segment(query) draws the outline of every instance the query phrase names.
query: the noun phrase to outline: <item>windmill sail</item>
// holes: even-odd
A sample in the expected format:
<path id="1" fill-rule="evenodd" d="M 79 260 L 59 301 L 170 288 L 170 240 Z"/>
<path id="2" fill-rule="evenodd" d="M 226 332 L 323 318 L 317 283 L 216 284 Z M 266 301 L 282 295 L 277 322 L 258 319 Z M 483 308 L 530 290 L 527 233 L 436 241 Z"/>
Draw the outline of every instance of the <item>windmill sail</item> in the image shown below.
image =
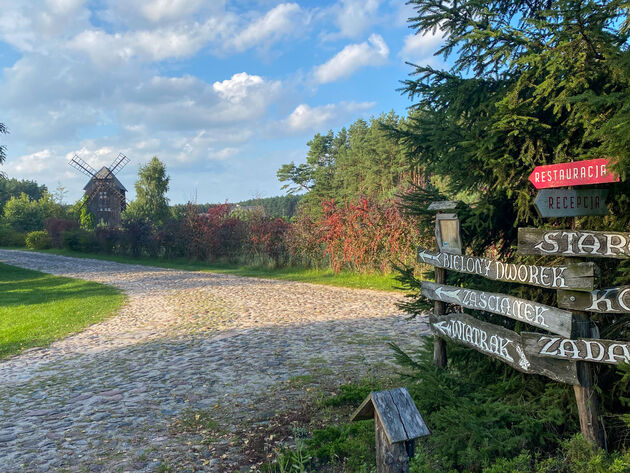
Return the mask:
<path id="1" fill-rule="evenodd" d="M 77 155 L 75 154 L 71 161 L 69 163 L 70 166 L 82 173 L 90 177 L 94 177 L 96 174 L 96 170 L 89 165 L 88 163 L 83 160 Z"/>

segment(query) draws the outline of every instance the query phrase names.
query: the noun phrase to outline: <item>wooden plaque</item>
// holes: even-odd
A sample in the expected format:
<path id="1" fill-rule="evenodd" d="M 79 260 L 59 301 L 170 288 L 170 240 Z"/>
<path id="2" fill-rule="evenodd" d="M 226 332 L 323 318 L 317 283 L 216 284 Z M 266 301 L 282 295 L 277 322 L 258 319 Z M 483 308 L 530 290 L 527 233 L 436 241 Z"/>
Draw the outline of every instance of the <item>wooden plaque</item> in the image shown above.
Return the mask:
<path id="1" fill-rule="evenodd" d="M 437 284 L 430 282 L 422 281 L 422 295 L 433 300 L 438 300 L 468 308 L 497 314 L 535 326 L 567 337 L 571 337 L 572 319 L 571 312 L 507 295 L 451 286 Z"/>
<path id="2" fill-rule="evenodd" d="M 564 308 L 574 310 L 604 313 L 630 313 L 630 286 L 621 286 L 621 287 L 601 289 L 586 293 L 582 292 L 558 290 L 558 306 Z"/>
<path id="3" fill-rule="evenodd" d="M 514 368 L 525 373 L 543 375 L 560 382 L 577 385 L 578 383 L 577 372 L 575 363 L 548 359 L 527 355 L 523 347 L 520 335 L 507 329 L 481 321 L 466 314 L 451 314 L 438 317 L 431 315 L 430 320 L 430 326 L 434 334 L 447 338 L 505 362 Z"/>
<path id="4" fill-rule="evenodd" d="M 518 251 L 525 255 L 558 255 L 570 257 L 596 257 L 625 259 L 630 257 L 630 233 L 595 231 L 549 230 L 530 228 L 518 228 Z"/>
<path id="5" fill-rule="evenodd" d="M 595 339 L 580 339 L 574 340 L 560 337 L 524 332 L 521 335 L 526 354 L 531 356 L 542 357 L 546 357 L 576 361 L 582 361 L 613 364 L 630 363 L 630 342 Z"/>
<path id="6" fill-rule="evenodd" d="M 441 252 L 462 255 L 462 244 L 460 234 L 460 223 L 456 214 L 446 213 L 439 213 L 436 215 L 435 230 L 436 240 L 437 246 Z"/>
<path id="7" fill-rule="evenodd" d="M 541 217 L 547 218 L 558 217 L 591 216 L 594 215 L 608 215 L 608 208 L 606 205 L 607 189 L 546 189 L 539 191 L 535 199 L 534 203 Z"/>
<path id="8" fill-rule="evenodd" d="M 593 291 L 594 285 L 595 267 L 593 263 L 582 263 L 560 266 L 549 267 L 530 265 L 510 264 L 483 258 L 429 251 L 421 246 L 418 250 L 418 261 L 424 263 L 449 270 L 482 276 L 489 279 L 533 285 L 540 287 L 560 289 L 570 289 L 580 291 Z"/>

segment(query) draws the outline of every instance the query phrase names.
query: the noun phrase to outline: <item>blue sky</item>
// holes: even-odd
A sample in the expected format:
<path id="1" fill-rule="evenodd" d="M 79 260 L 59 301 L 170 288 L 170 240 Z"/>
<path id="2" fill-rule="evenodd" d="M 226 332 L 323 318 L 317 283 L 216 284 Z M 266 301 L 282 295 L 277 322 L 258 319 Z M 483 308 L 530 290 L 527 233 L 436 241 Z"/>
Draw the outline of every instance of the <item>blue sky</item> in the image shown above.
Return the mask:
<path id="1" fill-rule="evenodd" d="M 195 199 L 199 202 L 235 201 L 283 194 L 275 173 L 284 162 L 304 162 L 308 143 L 315 133 L 346 126 L 359 118 L 367 118 L 392 110 L 403 116 L 411 102 L 395 90 L 412 69 L 403 62 L 440 65 L 440 59 L 433 56 L 440 43 L 440 36 L 415 36 L 405 22 L 414 12 L 403 0 L 346 0 L 323 2 L 160 0 L 135 1 L 129 0 L 34 0 L 28 1 L 0 0 L 0 120 L 12 133 L 0 138 L 7 147 L 7 160 L 2 169 L 11 177 L 35 180 L 53 190 L 60 185 L 67 189 L 67 202 L 79 199 L 85 179 L 66 164 L 75 153 L 96 168 L 111 163 L 121 151 L 132 161 L 118 176 L 132 194 L 138 167 L 155 155 L 165 162 L 172 182 L 168 196 L 173 204 Z"/>

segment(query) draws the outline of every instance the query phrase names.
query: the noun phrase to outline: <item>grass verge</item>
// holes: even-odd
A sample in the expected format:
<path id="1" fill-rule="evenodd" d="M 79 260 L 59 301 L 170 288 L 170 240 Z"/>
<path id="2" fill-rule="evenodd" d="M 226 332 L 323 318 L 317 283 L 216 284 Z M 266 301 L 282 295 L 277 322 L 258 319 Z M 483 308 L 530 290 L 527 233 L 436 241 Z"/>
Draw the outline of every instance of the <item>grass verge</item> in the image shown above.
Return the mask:
<path id="1" fill-rule="evenodd" d="M 101 321 L 114 313 L 124 303 L 124 295 L 117 289 L 97 283 L 48 275 L 40 272 L 14 267 L 0 263 L 0 359 L 8 357 L 28 348 L 46 346 L 55 340 L 82 329 L 91 324 Z"/>
<path id="2" fill-rule="evenodd" d="M 160 258 L 140 257 L 136 258 L 124 256 L 77 252 L 61 249 L 51 249 L 49 250 L 40 250 L 41 252 L 81 258 L 90 258 L 130 264 L 136 264 L 173 269 L 219 273 L 247 277 L 252 277 L 311 283 L 361 289 L 367 289 L 387 291 L 399 291 L 398 286 L 393 274 L 363 274 L 347 272 L 335 273 L 329 269 L 279 268 L 241 266 L 217 263 L 192 262 L 185 259 L 174 259 L 168 260 Z"/>

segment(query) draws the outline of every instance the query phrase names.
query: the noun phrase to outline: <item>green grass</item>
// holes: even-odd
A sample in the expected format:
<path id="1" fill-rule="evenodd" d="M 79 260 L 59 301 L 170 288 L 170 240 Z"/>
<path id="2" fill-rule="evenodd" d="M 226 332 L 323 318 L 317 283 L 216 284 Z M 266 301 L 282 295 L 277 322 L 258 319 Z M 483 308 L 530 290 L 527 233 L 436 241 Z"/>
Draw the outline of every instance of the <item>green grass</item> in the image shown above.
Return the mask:
<path id="1" fill-rule="evenodd" d="M 0 359 L 16 354 L 27 348 L 46 346 L 55 340 L 82 329 L 89 325 L 100 321 L 113 314 L 124 303 L 124 295 L 117 289 L 96 283 L 74 279 L 58 277 L 38 272 L 11 266 L 0 263 Z"/>
<path id="2" fill-rule="evenodd" d="M 329 269 L 281 268 L 239 266 L 217 263 L 191 262 L 185 259 L 174 259 L 170 260 L 145 257 L 135 258 L 123 256 L 76 252 L 59 249 L 50 249 L 42 252 L 74 257 L 99 259 L 124 263 L 145 265 L 166 268 L 184 270 L 209 272 L 242 276 L 303 282 L 344 287 L 390 291 L 396 291 L 398 283 L 394 279 L 394 275 L 390 274 L 383 275 L 379 273 L 363 274 L 344 272 L 336 274 Z"/>

